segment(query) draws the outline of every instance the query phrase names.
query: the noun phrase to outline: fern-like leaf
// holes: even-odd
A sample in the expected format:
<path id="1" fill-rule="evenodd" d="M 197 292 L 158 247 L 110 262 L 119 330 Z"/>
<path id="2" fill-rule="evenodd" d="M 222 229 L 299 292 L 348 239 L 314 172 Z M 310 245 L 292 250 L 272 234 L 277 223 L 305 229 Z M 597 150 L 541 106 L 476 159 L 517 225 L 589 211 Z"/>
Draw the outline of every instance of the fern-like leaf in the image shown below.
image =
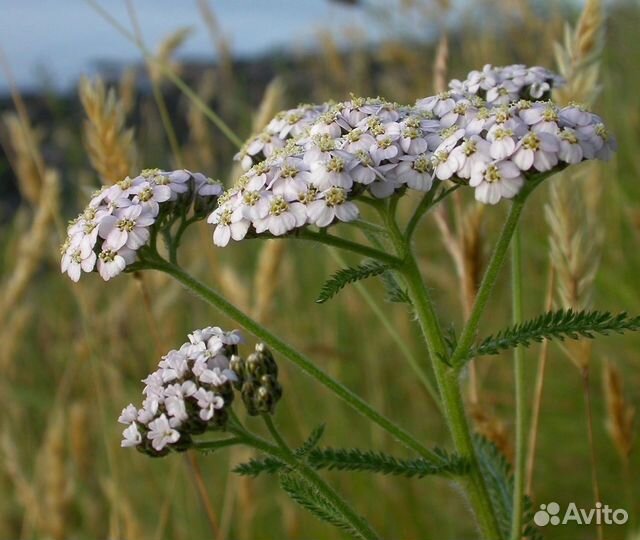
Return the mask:
<path id="1" fill-rule="evenodd" d="M 505 457 L 494 444 L 482 436 L 476 435 L 474 440 L 480 471 L 485 481 L 485 484 L 495 512 L 502 538 L 506 539 L 510 537 L 511 524 L 513 511 L 513 477 L 511 467 Z M 542 540 L 532 520 L 533 516 L 531 501 L 525 495 L 524 505 L 522 538 L 530 540 Z"/>
<path id="2" fill-rule="evenodd" d="M 287 466 L 281 461 L 271 457 L 267 457 L 265 458 L 251 458 L 248 462 L 242 463 L 233 468 L 233 472 L 243 476 L 250 476 L 255 477 L 263 473 L 273 474 L 287 468 Z"/>
<path id="3" fill-rule="evenodd" d="M 366 261 L 359 265 L 339 270 L 323 285 L 320 293 L 316 301 L 318 303 L 323 303 L 334 297 L 338 292 L 348 284 L 382 274 L 389 269 L 389 266 L 375 261 Z"/>
<path id="4" fill-rule="evenodd" d="M 375 472 L 387 475 L 395 475 L 411 478 L 415 477 L 420 478 L 429 475 L 443 475 L 448 476 L 465 474 L 468 470 L 468 463 L 462 458 L 439 449 L 434 450 L 442 458 L 438 461 L 427 460 L 422 458 L 412 459 L 402 459 L 379 452 L 352 448 L 345 449 L 325 448 L 316 448 L 309 453 L 308 458 L 309 464 L 316 469 L 322 469 L 346 471 L 360 471 Z"/>
<path id="5" fill-rule="evenodd" d="M 295 451 L 296 456 L 300 458 L 304 457 L 317 446 L 320 440 L 324 433 L 325 425 L 321 424 L 312 431 L 310 435 L 304 443 L 298 448 Z"/>
<path id="6" fill-rule="evenodd" d="M 326 522 L 346 532 L 355 538 L 362 539 L 364 538 L 343 516 L 335 506 L 329 501 L 314 487 L 296 473 L 287 473 L 280 476 L 280 483 L 282 488 L 292 499 L 321 520 Z"/>
<path id="7" fill-rule="evenodd" d="M 386 298 L 389 302 L 396 303 L 405 303 L 410 304 L 411 302 L 406 290 L 401 287 L 393 273 L 389 269 L 381 274 L 381 279 L 385 287 L 386 293 Z"/>
<path id="8" fill-rule="evenodd" d="M 593 311 L 577 311 L 560 309 L 543 314 L 536 318 L 510 327 L 482 340 L 479 345 L 471 349 L 463 361 L 467 361 L 474 357 L 485 355 L 495 355 L 507 350 L 521 346 L 527 347 L 533 342 L 540 342 L 544 340 L 558 340 L 587 338 L 592 339 L 599 335 L 607 335 L 611 333 L 621 333 L 640 329 L 640 316 L 629 317 L 625 311 L 615 316 L 609 312 Z"/>

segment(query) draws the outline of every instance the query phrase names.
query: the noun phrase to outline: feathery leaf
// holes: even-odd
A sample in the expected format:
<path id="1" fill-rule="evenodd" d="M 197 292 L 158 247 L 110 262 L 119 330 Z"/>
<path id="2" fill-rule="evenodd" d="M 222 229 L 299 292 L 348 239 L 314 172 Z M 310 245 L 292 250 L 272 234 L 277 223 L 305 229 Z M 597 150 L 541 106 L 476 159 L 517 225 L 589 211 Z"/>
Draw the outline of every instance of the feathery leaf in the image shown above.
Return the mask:
<path id="1" fill-rule="evenodd" d="M 482 340 L 479 345 L 471 349 L 463 362 L 467 361 L 474 357 L 485 355 L 495 355 L 507 350 L 521 346 L 527 347 L 534 342 L 540 342 L 544 340 L 558 340 L 562 341 L 568 338 L 576 340 L 583 338 L 593 339 L 598 335 L 607 335 L 612 332 L 621 334 L 626 331 L 635 331 L 640 329 L 640 316 L 630 317 L 624 312 L 614 315 L 609 312 L 591 311 L 578 311 L 560 309 L 543 314 L 536 318 L 510 327 Z"/>
<path id="2" fill-rule="evenodd" d="M 366 261 L 355 267 L 351 267 L 339 270 L 328 280 L 324 284 L 316 301 L 318 303 L 323 303 L 335 296 L 338 292 L 348 284 L 381 274 L 388 270 L 388 265 L 373 261 Z"/>
<path id="3" fill-rule="evenodd" d="M 247 462 L 239 464 L 231 470 L 235 473 L 244 476 L 250 476 L 255 477 L 263 473 L 273 474 L 287 467 L 283 462 L 271 457 L 264 458 L 252 458 Z"/>
<path id="4" fill-rule="evenodd" d="M 381 274 L 381 278 L 386 290 L 386 297 L 389 302 L 396 303 L 405 303 L 410 304 L 411 302 L 406 289 L 402 289 L 394 275 L 389 269 Z"/>
<path id="5" fill-rule="evenodd" d="M 292 499 L 317 517 L 321 520 L 331 524 L 358 539 L 363 539 L 362 535 L 355 529 L 351 525 L 335 507 L 332 503 L 327 500 L 319 491 L 296 473 L 287 473 L 280 476 L 280 483 L 282 488 Z"/>
<path id="6" fill-rule="evenodd" d="M 316 469 L 359 471 L 364 471 L 401 476 L 410 478 L 414 477 L 421 478 L 428 475 L 462 475 L 468 471 L 468 462 L 459 456 L 447 453 L 439 448 L 434 451 L 441 457 L 441 461 L 436 462 L 421 458 L 413 459 L 402 459 L 379 452 L 352 448 L 345 449 L 339 448 L 316 448 L 309 453 L 308 458 L 309 464 Z"/>

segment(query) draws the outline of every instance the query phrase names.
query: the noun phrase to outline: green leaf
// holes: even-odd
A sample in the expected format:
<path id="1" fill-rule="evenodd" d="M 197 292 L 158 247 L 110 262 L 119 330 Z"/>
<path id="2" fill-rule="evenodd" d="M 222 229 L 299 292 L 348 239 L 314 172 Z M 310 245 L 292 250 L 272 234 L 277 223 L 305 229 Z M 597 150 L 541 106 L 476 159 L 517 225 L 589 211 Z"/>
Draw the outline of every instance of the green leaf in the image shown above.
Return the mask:
<path id="1" fill-rule="evenodd" d="M 315 428 L 307 439 L 302 446 L 295 450 L 295 455 L 300 458 L 304 457 L 312 450 L 316 447 L 324 433 L 325 427 L 326 425 L 322 424 Z"/>
<path id="2" fill-rule="evenodd" d="M 392 271 L 388 270 L 382 273 L 381 278 L 387 293 L 386 297 L 389 302 L 396 303 L 405 303 L 410 304 L 411 302 L 406 289 L 401 288 L 401 287 Z"/>
<path id="3" fill-rule="evenodd" d="M 288 467 L 283 462 L 271 457 L 264 458 L 251 458 L 248 462 L 242 463 L 233 468 L 233 472 L 243 476 L 250 476 L 255 477 L 262 473 L 273 474 Z"/>
<path id="4" fill-rule="evenodd" d="M 438 461 L 432 461 L 421 458 L 415 459 L 402 459 L 379 452 L 352 448 L 344 449 L 326 448 L 316 449 L 309 452 L 308 459 L 309 464 L 316 469 L 322 469 L 346 471 L 364 471 L 401 476 L 410 478 L 414 477 L 421 478 L 428 475 L 444 475 L 448 476 L 465 474 L 468 470 L 468 462 L 457 455 L 451 455 L 440 449 L 434 451 L 442 458 Z"/>
<path id="5" fill-rule="evenodd" d="M 323 285 L 320 293 L 316 301 L 318 303 L 323 303 L 335 296 L 338 292 L 348 284 L 381 274 L 388 270 L 389 266 L 375 261 L 367 261 L 357 266 L 339 270 Z"/>
<path id="6" fill-rule="evenodd" d="M 598 335 L 607 335 L 612 332 L 621 333 L 640 329 L 640 316 L 630 318 L 625 311 L 615 316 L 609 312 L 562 310 L 545 313 L 536 318 L 510 327 L 482 340 L 479 345 L 471 349 L 462 362 L 466 362 L 474 357 L 485 355 L 495 355 L 507 350 L 521 346 L 527 347 L 534 342 L 540 342 L 544 340 L 558 340 L 562 341 L 568 338 L 576 340 L 583 338 L 593 339 Z"/>
<path id="7" fill-rule="evenodd" d="M 478 458 L 480 471 L 485 481 L 486 487 L 494 509 L 502 537 L 505 540 L 510 537 L 511 524 L 513 511 L 513 478 L 511 466 L 498 448 L 486 438 L 476 434 L 473 439 Z M 532 540 L 541 540 L 539 532 L 535 527 L 532 520 L 533 516 L 531 501 L 526 496 L 524 502 L 525 511 L 523 515 L 523 532 L 522 537 Z"/>
<path id="8" fill-rule="evenodd" d="M 285 473 L 280 476 L 280 483 L 284 491 L 296 502 L 320 519 L 346 532 L 352 536 L 359 539 L 365 538 L 343 517 L 340 511 L 322 495 L 322 493 L 296 473 Z"/>

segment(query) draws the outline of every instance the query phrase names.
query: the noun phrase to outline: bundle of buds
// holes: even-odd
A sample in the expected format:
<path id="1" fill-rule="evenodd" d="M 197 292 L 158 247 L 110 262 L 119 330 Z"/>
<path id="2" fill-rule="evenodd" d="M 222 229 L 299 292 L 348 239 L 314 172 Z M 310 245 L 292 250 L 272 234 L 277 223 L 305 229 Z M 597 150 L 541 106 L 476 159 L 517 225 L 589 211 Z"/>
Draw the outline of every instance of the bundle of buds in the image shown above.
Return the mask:
<path id="1" fill-rule="evenodd" d="M 214 208 L 218 197 L 223 191 L 222 185 L 200 173 L 193 173 L 187 170 L 163 171 L 156 169 L 146 169 L 134 178 L 128 177 L 109 187 L 105 186 L 93 195 L 87 207 L 75 220 L 71 221 L 67 230 L 67 237 L 62 247 L 61 270 L 74 281 L 79 281 L 82 272 L 92 272 L 95 268 L 105 281 L 117 275 L 137 259 L 137 251 L 149 242 L 153 228 L 160 229 L 171 226 L 178 217 L 187 215 L 191 210 L 197 216 L 203 217 Z"/>
<path id="2" fill-rule="evenodd" d="M 261 414 L 273 414 L 276 405 L 282 396 L 282 388 L 278 381 L 278 368 L 273 356 L 269 349 L 262 343 L 258 343 L 255 348 L 255 352 L 251 354 L 245 359 L 236 355 L 231 358 L 230 366 L 238 377 L 233 384 L 241 393 L 242 398 L 248 412 L 252 417 Z"/>

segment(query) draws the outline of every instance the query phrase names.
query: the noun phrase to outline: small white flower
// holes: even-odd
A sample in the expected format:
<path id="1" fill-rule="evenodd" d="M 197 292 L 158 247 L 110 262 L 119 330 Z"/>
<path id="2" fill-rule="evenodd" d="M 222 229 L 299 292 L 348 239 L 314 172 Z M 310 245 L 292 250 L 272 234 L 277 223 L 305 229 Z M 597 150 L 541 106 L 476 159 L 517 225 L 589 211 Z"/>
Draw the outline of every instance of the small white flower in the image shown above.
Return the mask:
<path id="1" fill-rule="evenodd" d="M 149 431 L 147 434 L 147 438 L 152 441 L 152 447 L 157 451 L 161 451 L 166 445 L 176 443 L 180 437 L 180 433 L 171 427 L 169 422 L 165 414 L 161 414 L 161 416 L 155 420 L 149 423 Z"/>
<path id="2" fill-rule="evenodd" d="M 131 193 L 135 195 L 132 202 L 137 205 L 144 211 L 146 211 L 153 217 L 157 216 L 159 212 L 160 204 L 171 199 L 171 190 L 169 186 L 165 185 L 159 185 L 146 182 L 132 188 Z"/>
<path id="3" fill-rule="evenodd" d="M 125 425 L 129 425 L 137 419 L 138 410 L 131 404 L 123 409 L 121 414 L 119 418 L 118 417 L 118 422 Z"/>
<path id="4" fill-rule="evenodd" d="M 220 409 L 224 406 L 224 402 L 223 398 L 211 391 L 208 391 L 203 388 L 199 388 L 193 397 L 197 399 L 197 403 L 200 408 L 199 417 L 204 421 L 209 421 L 214 415 L 216 410 Z"/>
<path id="5" fill-rule="evenodd" d="M 105 281 L 107 281 L 121 273 L 130 261 L 135 258 L 135 252 L 126 248 L 116 251 L 104 247 L 98 256 L 97 268 L 100 275 Z"/>
<path id="6" fill-rule="evenodd" d="M 234 210 L 224 207 L 220 207 L 209 216 L 208 222 L 217 225 L 213 234 L 213 241 L 215 245 L 222 247 L 226 246 L 232 238 L 237 241 L 241 240 L 246 236 L 251 222 L 243 217 L 242 207 L 239 207 Z"/>
<path id="7" fill-rule="evenodd" d="M 334 187 L 341 187 L 350 191 L 354 181 L 349 173 L 350 168 L 356 163 L 347 163 L 343 157 L 334 156 L 325 161 L 312 162 L 310 168 L 311 169 L 310 182 L 314 185 L 321 191 Z"/>
<path id="8" fill-rule="evenodd" d="M 269 201 L 269 213 L 265 218 L 256 220 L 254 224 L 257 233 L 261 233 L 267 230 L 275 236 L 280 236 L 290 231 L 295 228 L 304 225 L 307 219 L 307 211 L 305 206 L 298 202 L 287 202 L 282 196 L 272 196 Z"/>
<path id="9" fill-rule="evenodd" d="M 502 198 L 512 198 L 517 194 L 524 183 L 524 179 L 519 168 L 510 161 L 500 161 L 485 165 L 478 163 L 472 171 L 469 185 L 476 188 L 475 193 L 475 199 L 483 203 L 496 204 Z"/>
<path id="10" fill-rule="evenodd" d="M 141 205 L 134 205 L 117 210 L 113 215 L 104 217 L 100 224 L 99 235 L 105 239 L 105 246 L 112 250 L 116 251 L 125 246 L 132 250 L 136 250 L 142 246 L 148 241 L 150 234 L 149 227 L 156 221 L 149 209 L 145 211 Z"/>
<path id="11" fill-rule="evenodd" d="M 559 134 L 560 141 L 559 158 L 566 163 L 573 164 L 579 163 L 583 158 L 584 154 L 583 149 L 580 143 L 580 140 L 575 130 L 565 127 Z"/>
<path id="12" fill-rule="evenodd" d="M 347 193 L 343 188 L 337 187 L 333 187 L 321 194 L 321 198 L 310 203 L 307 207 L 309 222 L 314 224 L 322 228 L 331 224 L 336 218 L 341 221 L 346 222 L 356 220 L 360 212 L 354 203 L 347 201 Z"/>
<path id="13" fill-rule="evenodd" d="M 133 422 L 122 432 L 123 438 L 121 442 L 121 447 L 134 447 L 140 445 L 142 441 L 142 437 L 135 422 Z"/>
<path id="14" fill-rule="evenodd" d="M 547 132 L 530 132 L 519 142 L 516 150 L 511 159 L 522 171 L 528 171 L 532 166 L 538 171 L 546 171 L 550 170 L 557 165 L 558 159 L 559 143 L 557 137 Z"/>

